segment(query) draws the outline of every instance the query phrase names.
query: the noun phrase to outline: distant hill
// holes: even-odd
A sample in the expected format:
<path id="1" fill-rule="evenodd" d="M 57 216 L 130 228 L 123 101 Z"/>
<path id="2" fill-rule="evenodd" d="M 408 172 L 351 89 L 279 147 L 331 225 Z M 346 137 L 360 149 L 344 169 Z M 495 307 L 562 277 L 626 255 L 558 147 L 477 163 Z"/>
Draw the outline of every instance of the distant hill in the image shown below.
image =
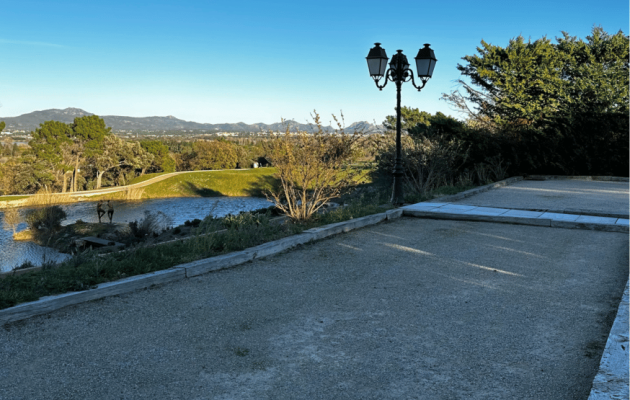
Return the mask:
<path id="1" fill-rule="evenodd" d="M 299 123 L 293 120 L 271 124 L 258 123 L 254 124 L 234 123 L 206 124 L 182 120 L 172 116 L 160 117 L 156 116 L 151 117 L 101 116 L 105 122 L 114 132 L 121 131 L 184 131 L 193 130 L 217 132 L 246 132 L 275 131 L 284 131 L 287 123 L 291 126 L 291 131 L 297 130 L 311 132 L 316 128 L 312 125 Z M 29 132 L 34 130 L 45 121 L 53 120 L 72 124 L 74 118 L 94 114 L 77 108 L 67 108 L 62 110 L 56 109 L 37 111 L 15 117 L 0 117 L 0 121 L 6 122 L 6 131 L 23 130 Z M 375 133 L 384 131 L 384 126 L 376 125 L 361 120 L 346 127 L 346 132 L 352 133 L 356 130 L 362 130 L 367 133 Z M 327 126 L 325 131 L 333 131 L 333 127 Z"/>

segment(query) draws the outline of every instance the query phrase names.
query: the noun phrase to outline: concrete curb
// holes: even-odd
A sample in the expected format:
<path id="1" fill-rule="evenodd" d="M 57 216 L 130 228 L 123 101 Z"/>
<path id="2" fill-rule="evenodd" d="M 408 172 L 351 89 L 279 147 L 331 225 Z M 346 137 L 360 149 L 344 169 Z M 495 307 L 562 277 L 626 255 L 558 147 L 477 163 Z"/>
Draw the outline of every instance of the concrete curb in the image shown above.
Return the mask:
<path id="1" fill-rule="evenodd" d="M 304 231 L 304 233 L 313 234 L 313 240 L 318 240 L 337 234 L 360 228 L 366 226 L 376 224 L 387 219 L 389 215 L 395 218 L 396 213 L 381 213 L 367 216 L 342 222 L 329 225 L 322 227 L 314 228 Z"/>
<path id="2" fill-rule="evenodd" d="M 610 332 L 600 363 L 599 370 L 593 381 L 592 388 L 588 400 L 620 399 L 628 399 L 629 389 L 629 347 L 628 329 L 629 319 L 629 282 L 627 282 L 626 287 L 619 306 L 617 315 Z"/>
<path id="3" fill-rule="evenodd" d="M 300 234 L 284 238 L 244 250 L 175 266 L 168 269 L 122 279 L 117 281 L 100 284 L 93 288 L 85 291 L 67 293 L 44 297 L 36 301 L 20 304 L 16 306 L 0 310 L 0 325 L 18 321 L 32 317 L 49 313 L 65 307 L 82 303 L 106 297 L 128 293 L 154 285 L 177 281 L 210 272 L 230 268 L 260 258 L 277 254 L 299 245 L 329 237 L 333 235 L 376 224 L 383 221 L 402 217 L 404 210 L 397 209 L 367 216 L 308 230 Z"/>
<path id="4" fill-rule="evenodd" d="M 606 176 L 574 176 L 552 175 L 529 175 L 523 179 L 530 180 L 576 180 L 599 181 L 629 182 L 630 179 L 626 177 Z"/>
<path id="5" fill-rule="evenodd" d="M 184 269 L 176 267 L 168 269 L 122 279 L 117 281 L 100 284 L 93 289 L 77 292 L 71 292 L 58 295 L 44 297 L 36 301 L 25 303 L 6 309 L 0 310 L 0 325 L 48 313 L 68 306 L 77 304 L 110 296 L 122 294 L 149 287 L 153 285 L 177 281 L 186 278 Z"/>
<path id="6" fill-rule="evenodd" d="M 492 189 L 501 187 L 509 185 L 525 179 L 521 176 L 517 176 L 515 177 L 508 178 L 501 181 L 486 185 L 475 188 L 462 192 L 458 193 L 454 195 L 449 195 L 425 201 L 428 202 L 451 202 L 460 200 Z"/>
<path id="7" fill-rule="evenodd" d="M 432 219 L 438 219 L 483 222 L 505 223 L 511 224 L 539 226 L 557 228 L 594 230 L 612 232 L 629 233 L 629 226 L 613 224 L 602 224 L 582 222 L 566 221 L 559 221 L 542 218 L 517 217 L 482 215 L 426 211 L 405 209 L 403 213 L 404 216 Z"/>
<path id="8" fill-rule="evenodd" d="M 614 213 L 600 211 L 596 211 L 584 209 L 545 209 L 523 208 L 509 208 L 512 210 L 517 210 L 537 212 L 545 212 L 561 214 L 581 215 L 602 217 L 617 218 L 621 218 L 628 219 L 630 216 L 630 214 Z"/>

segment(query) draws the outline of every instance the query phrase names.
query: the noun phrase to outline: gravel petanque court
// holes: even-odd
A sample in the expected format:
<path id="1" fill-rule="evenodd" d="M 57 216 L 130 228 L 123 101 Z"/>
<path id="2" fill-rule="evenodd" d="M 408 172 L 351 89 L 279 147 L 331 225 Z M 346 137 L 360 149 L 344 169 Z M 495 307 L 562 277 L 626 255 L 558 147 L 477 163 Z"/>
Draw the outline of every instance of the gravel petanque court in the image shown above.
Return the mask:
<path id="1" fill-rule="evenodd" d="M 523 209 L 538 209 L 583 211 L 591 216 L 599 213 L 628 214 L 629 205 L 629 183 L 621 181 L 593 181 L 566 179 L 564 180 L 546 180 L 542 181 L 530 180 L 525 180 L 479 194 L 462 200 L 454 201 L 453 204 L 462 204 L 478 206 L 489 206 L 502 208 Z"/>
<path id="2" fill-rule="evenodd" d="M 628 235 L 624 233 L 548 228 L 503 224 L 402 218 L 313 243 L 283 254 L 225 270 L 121 296 L 103 299 L 8 325 L 0 330 L 0 399 L 512 399 L 587 399 L 628 275 Z"/>

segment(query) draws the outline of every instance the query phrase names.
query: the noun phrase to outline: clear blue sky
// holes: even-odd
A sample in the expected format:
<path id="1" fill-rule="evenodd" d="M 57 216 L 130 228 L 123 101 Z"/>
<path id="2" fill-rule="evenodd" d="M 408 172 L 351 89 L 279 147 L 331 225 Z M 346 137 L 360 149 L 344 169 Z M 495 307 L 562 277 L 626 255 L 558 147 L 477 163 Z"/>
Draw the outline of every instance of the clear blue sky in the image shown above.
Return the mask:
<path id="1" fill-rule="evenodd" d="M 277 122 L 282 118 L 305 122 L 314 108 L 329 122 L 331 114 L 343 111 L 347 123 L 363 120 L 382 122 L 385 116 L 393 114 L 395 105 L 395 87 L 392 83 L 380 93 L 368 74 L 365 57 L 375 41 L 381 42 L 390 57 L 401 48 L 411 61 L 423 43 L 431 43 L 438 61 L 433 78 L 420 94 L 409 84 L 403 85 L 402 104 L 427 111 L 453 114 L 446 103 L 439 100 L 441 94 L 450 91 L 459 75 L 456 65 L 464 55 L 473 54 L 482 39 L 502 47 L 519 34 L 533 40 L 546 36 L 553 39 L 564 31 L 584 39 L 595 25 L 601 25 L 608 33 L 629 32 L 629 0 L 531 0 L 526 2 L 453 0 L 391 3 L 367 1 L 150 1 L 40 1 L 3 1 L 0 37 L 0 119 L 42 109 L 76 107 L 101 115 L 156 116 L 172 115 L 185 120 L 210 123 L 233 122 Z"/>

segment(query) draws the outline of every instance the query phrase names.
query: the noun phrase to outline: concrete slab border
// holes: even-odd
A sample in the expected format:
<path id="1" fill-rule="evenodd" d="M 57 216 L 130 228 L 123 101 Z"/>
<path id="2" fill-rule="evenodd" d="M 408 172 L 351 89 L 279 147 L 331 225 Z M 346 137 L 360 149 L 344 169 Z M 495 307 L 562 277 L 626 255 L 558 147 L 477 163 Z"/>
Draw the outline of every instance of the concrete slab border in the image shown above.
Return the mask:
<path id="1" fill-rule="evenodd" d="M 536 212 L 544 212 L 560 214 L 568 214 L 581 216 L 582 215 L 593 216 L 597 217 L 620 218 L 628 219 L 629 214 L 617 213 L 613 213 L 601 211 L 592 210 L 584 209 L 547 209 L 525 208 L 509 208 L 512 210 L 518 210 Z"/>
<path id="2" fill-rule="evenodd" d="M 539 226 L 557 228 L 594 230 L 601 231 L 625 233 L 629 233 L 630 230 L 628 225 L 614 224 L 605 224 L 585 222 L 569 221 L 562 221 L 545 218 L 541 218 L 506 216 L 508 210 L 500 215 L 480 214 L 474 214 L 470 212 L 460 213 L 455 213 L 420 210 L 410 208 L 403 210 L 403 216 L 408 216 L 421 218 L 455 220 L 465 221 L 486 222 Z"/>
<path id="3" fill-rule="evenodd" d="M 515 183 L 524 179 L 522 176 L 515 176 L 490 184 L 471 189 L 463 192 L 458 193 L 454 195 L 449 195 L 433 199 L 426 201 L 431 203 L 438 202 L 451 202 L 460 200 L 492 189 L 506 186 Z"/>
<path id="4" fill-rule="evenodd" d="M 163 270 L 100 284 L 89 290 L 67 293 L 44 297 L 36 301 L 20 304 L 0 311 L 0 325 L 6 324 L 49 313 L 70 306 L 106 297 L 128 293 L 141 289 L 145 289 L 153 285 L 168 283 L 196 276 L 210 272 L 230 268 L 260 258 L 277 254 L 299 245 L 329 237 L 334 235 L 402 217 L 403 209 L 394 209 L 381 213 L 371 215 L 307 230 L 300 234 L 291 236 L 240 251 L 179 265 Z"/>
<path id="5" fill-rule="evenodd" d="M 630 178 L 626 177 L 606 176 L 574 176 L 552 175 L 528 175 L 523 179 L 530 180 L 575 180 L 598 181 L 604 181 L 625 182 L 629 182 Z"/>
<path id="6" fill-rule="evenodd" d="M 609 335 L 607 341 L 600 363 L 599 371 L 594 379 L 589 398 L 589 400 L 619 399 L 627 399 L 629 392 L 629 340 L 628 335 L 629 313 L 629 282 L 627 282 L 623 296 L 619 306 L 617 314 Z"/>
<path id="7" fill-rule="evenodd" d="M 130 292 L 140 289 L 148 288 L 153 285 L 177 281 L 186 278 L 185 272 L 184 268 L 174 267 L 168 269 L 122 279 L 117 281 L 100 284 L 93 289 L 77 292 L 71 292 L 58 295 L 43 297 L 36 301 L 21 304 L 6 309 L 0 310 L 0 325 L 25 319 L 33 316 L 42 315 L 65 307 L 98 299 Z"/>
<path id="8" fill-rule="evenodd" d="M 404 210 L 402 215 L 407 216 L 431 219 L 440 219 L 465 221 L 484 222 L 491 222 L 538 226 L 551 227 L 551 220 L 547 219 L 533 218 L 509 217 L 486 215 L 482 215 L 463 213 L 458 213 L 436 212 L 415 210 Z"/>

